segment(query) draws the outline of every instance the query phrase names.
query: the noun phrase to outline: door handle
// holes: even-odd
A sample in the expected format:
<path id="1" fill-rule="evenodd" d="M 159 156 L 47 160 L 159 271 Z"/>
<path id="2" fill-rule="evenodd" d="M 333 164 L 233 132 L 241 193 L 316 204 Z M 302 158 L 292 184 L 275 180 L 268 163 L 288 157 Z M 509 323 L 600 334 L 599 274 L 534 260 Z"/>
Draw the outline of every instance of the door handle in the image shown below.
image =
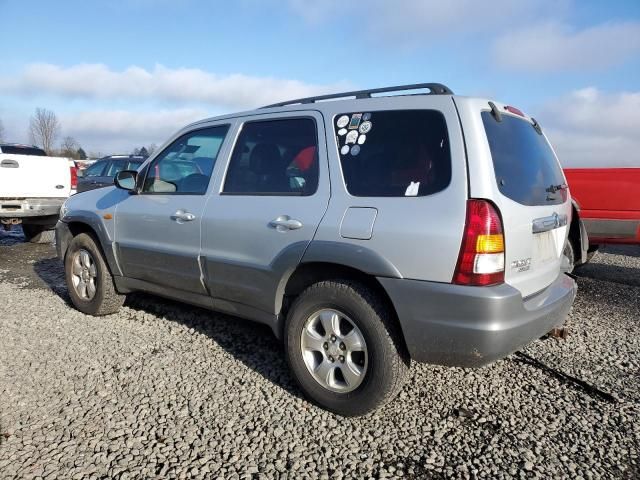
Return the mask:
<path id="1" fill-rule="evenodd" d="M 549 216 L 532 220 L 532 232 L 533 234 L 546 232 L 563 226 L 566 226 L 568 222 L 568 218 L 566 214 L 559 215 L 555 213 Z"/>
<path id="2" fill-rule="evenodd" d="M 182 209 L 178 209 L 172 216 L 171 214 L 171 219 L 177 221 L 177 223 L 182 223 L 192 221 L 196 219 L 195 215 Z"/>
<path id="3" fill-rule="evenodd" d="M 269 226 L 275 229 L 280 232 L 285 232 L 288 230 L 294 230 L 302 228 L 303 224 L 298 220 L 290 218 L 288 215 L 282 215 L 269 222 Z"/>

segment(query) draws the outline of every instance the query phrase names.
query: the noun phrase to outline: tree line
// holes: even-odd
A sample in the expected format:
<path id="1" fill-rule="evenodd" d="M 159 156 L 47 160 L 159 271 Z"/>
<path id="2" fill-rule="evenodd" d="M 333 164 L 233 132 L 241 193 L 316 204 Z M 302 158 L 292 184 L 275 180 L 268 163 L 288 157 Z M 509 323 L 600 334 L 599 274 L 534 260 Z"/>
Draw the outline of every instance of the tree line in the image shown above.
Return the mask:
<path id="1" fill-rule="evenodd" d="M 62 127 L 54 111 L 43 108 L 36 108 L 34 114 L 30 117 L 28 129 L 28 134 L 29 142 L 38 147 L 42 148 L 49 156 L 58 156 L 67 157 L 76 160 L 86 160 L 88 157 L 93 158 L 99 158 L 105 156 L 100 152 L 92 152 L 88 155 L 77 140 L 71 136 L 64 136 L 58 149 L 55 142 L 60 138 Z M 157 148 L 155 144 L 135 148 L 131 153 L 135 155 L 150 156 Z M 6 138 L 4 126 L 0 118 L 0 143 L 10 141 Z"/>

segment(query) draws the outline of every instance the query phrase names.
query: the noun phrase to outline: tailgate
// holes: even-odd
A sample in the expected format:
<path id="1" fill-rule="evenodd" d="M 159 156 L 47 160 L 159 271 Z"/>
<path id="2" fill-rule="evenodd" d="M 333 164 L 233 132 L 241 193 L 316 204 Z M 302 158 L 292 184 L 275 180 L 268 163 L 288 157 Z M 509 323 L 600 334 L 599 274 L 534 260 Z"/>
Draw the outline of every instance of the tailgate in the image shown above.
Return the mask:
<path id="1" fill-rule="evenodd" d="M 0 154 L 0 197 L 7 198 L 23 198 L 66 197 L 70 194 L 71 180 L 69 161 L 65 158 L 24 155 Z"/>
<path id="2" fill-rule="evenodd" d="M 489 146 L 497 190 L 492 199 L 498 207 L 502 215 L 505 240 L 505 282 L 518 289 L 525 298 L 548 287 L 559 276 L 563 252 L 571 219 L 571 201 L 562 170 L 554 153 L 542 131 L 534 126 L 531 120 L 521 115 L 503 113 L 499 122 L 490 111 L 483 111 L 481 115 Z"/>

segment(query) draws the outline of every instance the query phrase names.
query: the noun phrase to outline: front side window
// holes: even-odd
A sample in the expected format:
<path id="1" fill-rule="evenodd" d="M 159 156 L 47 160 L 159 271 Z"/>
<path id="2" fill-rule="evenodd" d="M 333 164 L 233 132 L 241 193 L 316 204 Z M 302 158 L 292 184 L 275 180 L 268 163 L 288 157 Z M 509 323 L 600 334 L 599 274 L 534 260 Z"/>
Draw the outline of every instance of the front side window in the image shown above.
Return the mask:
<path id="1" fill-rule="evenodd" d="M 139 160 L 131 160 L 133 161 L 129 161 L 126 169 L 129 170 L 138 170 L 140 167 L 144 162 L 145 161 Z"/>
<path id="2" fill-rule="evenodd" d="M 184 135 L 175 141 L 153 160 L 148 169 L 142 190 L 143 193 L 188 194 L 205 194 L 219 152 L 229 127 L 228 125 L 224 125 L 197 130 Z"/>
<path id="3" fill-rule="evenodd" d="M 243 195 L 312 195 L 317 190 L 319 169 L 318 160 L 316 125 L 312 118 L 292 118 L 250 122 L 245 123 L 240 134 L 232 155 L 224 187 L 223 193 Z"/>
<path id="4" fill-rule="evenodd" d="M 101 176 L 105 168 L 107 161 L 98 161 L 84 170 L 83 175 L 85 177 L 96 177 Z"/>
<path id="5" fill-rule="evenodd" d="M 391 110 L 387 111 L 347 113 L 337 115 L 334 119 L 335 135 L 347 191 L 353 196 L 374 197 L 426 196 L 442 191 L 449 185 L 451 178 L 451 159 L 448 135 L 445 119 L 441 112 L 433 110 Z"/>
<path id="6" fill-rule="evenodd" d="M 106 176 L 110 177 L 114 177 L 121 171 L 126 170 L 126 166 L 127 164 L 126 160 L 112 160 L 109 166 L 105 175 Z"/>

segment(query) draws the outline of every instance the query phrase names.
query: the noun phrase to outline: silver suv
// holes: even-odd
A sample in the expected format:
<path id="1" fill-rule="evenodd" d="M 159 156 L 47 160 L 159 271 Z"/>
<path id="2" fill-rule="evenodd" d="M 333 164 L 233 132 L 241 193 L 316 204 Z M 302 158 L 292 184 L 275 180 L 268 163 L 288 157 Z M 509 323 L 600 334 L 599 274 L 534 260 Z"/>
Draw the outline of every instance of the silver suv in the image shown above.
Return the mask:
<path id="1" fill-rule="evenodd" d="M 514 107 L 482 99 L 456 96 L 441 84 L 420 84 L 294 100 L 247 112 L 208 119 L 189 125 L 177 133 L 137 171 L 120 171 L 113 187 L 77 194 L 65 203 L 57 229 L 57 251 L 64 264 L 70 297 L 78 310 L 95 316 L 117 312 L 127 292 L 144 291 L 267 324 L 284 344 L 290 368 L 301 389 L 317 404 L 343 415 L 362 415 L 391 399 L 401 387 L 411 361 L 476 368 L 508 355 L 564 322 L 576 295 L 575 281 L 560 271 L 571 215 L 571 200 L 559 162 L 537 122 Z"/>

